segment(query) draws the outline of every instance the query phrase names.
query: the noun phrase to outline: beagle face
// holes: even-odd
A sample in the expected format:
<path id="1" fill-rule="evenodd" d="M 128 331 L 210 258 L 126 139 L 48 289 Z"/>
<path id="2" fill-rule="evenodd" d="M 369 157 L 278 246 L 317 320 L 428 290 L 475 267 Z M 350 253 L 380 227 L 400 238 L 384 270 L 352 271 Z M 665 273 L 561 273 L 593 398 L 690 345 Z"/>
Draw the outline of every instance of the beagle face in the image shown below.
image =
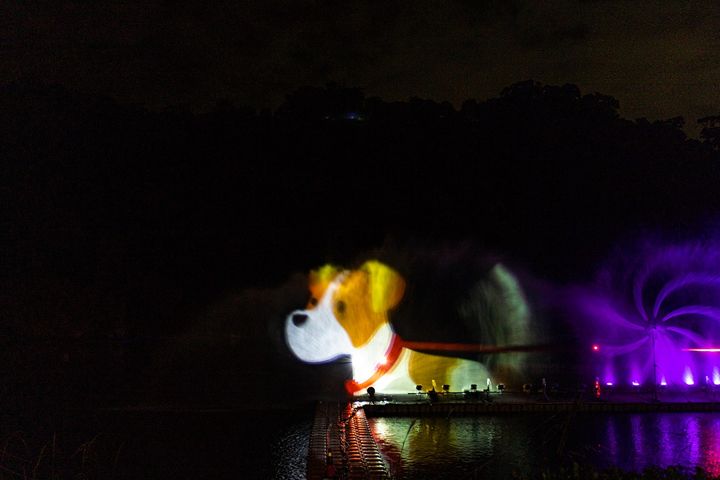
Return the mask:
<path id="1" fill-rule="evenodd" d="M 285 334 L 287 344 L 295 356 L 307 363 L 329 362 L 341 356 L 350 356 L 354 378 L 345 385 L 349 393 L 358 394 L 371 384 L 386 393 L 406 393 L 415 389 L 416 385 L 448 384 L 461 388 L 483 383 L 490 378 L 488 366 L 473 360 L 423 353 L 422 342 L 406 342 L 394 333 L 389 318 L 392 311 L 402 300 L 405 292 L 405 281 L 396 271 L 377 261 L 368 261 L 355 271 L 340 270 L 332 266 L 326 266 L 310 273 L 309 286 L 311 297 L 305 309 L 293 311 L 286 319 Z M 477 320 L 488 333 L 485 337 L 491 341 L 511 345 L 525 343 L 528 311 L 519 285 L 515 279 L 501 264 L 497 264 L 485 278 L 463 294 L 468 299 L 463 311 L 471 320 Z M 505 376 L 512 375 L 519 357 L 513 356 L 504 361 L 494 371 Z M 442 345 L 430 342 L 425 345 Z"/>
<path id="2" fill-rule="evenodd" d="M 392 269 L 377 261 L 368 261 L 360 269 L 352 271 L 340 271 L 330 265 L 310 273 L 310 287 L 311 297 L 306 309 L 292 312 L 287 318 L 285 333 L 287 343 L 293 353 L 302 361 L 312 363 L 328 362 L 343 355 L 349 355 L 366 344 L 381 327 L 389 322 L 388 311 L 398 304 L 403 296 L 405 284 L 401 276 Z"/>

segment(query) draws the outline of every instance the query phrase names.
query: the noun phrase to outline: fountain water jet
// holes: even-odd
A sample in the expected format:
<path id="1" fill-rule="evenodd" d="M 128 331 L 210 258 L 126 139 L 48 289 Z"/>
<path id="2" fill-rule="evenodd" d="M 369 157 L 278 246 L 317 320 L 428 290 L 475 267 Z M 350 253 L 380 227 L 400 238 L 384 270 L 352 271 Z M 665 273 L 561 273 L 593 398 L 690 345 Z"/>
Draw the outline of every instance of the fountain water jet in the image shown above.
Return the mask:
<path id="1" fill-rule="evenodd" d="M 674 386 L 695 385 L 704 378 L 712 378 L 713 384 L 720 385 L 720 375 L 717 358 L 711 352 L 720 352 L 715 347 L 720 337 L 720 245 L 697 244 L 665 245 L 645 243 L 615 255 L 600 273 L 594 287 L 574 289 L 568 302 L 573 306 L 574 317 L 582 321 L 575 324 L 586 336 L 589 331 L 592 341 L 592 376 L 601 376 L 601 381 L 630 386 L 651 385 L 667 385 Z"/>

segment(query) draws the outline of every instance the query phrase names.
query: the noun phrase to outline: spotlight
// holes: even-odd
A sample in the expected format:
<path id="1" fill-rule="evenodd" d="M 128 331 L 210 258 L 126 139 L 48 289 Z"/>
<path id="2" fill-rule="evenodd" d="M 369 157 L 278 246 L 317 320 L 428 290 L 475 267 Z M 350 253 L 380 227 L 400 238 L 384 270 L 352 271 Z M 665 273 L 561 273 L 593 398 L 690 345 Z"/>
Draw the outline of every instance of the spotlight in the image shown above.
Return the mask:
<path id="1" fill-rule="evenodd" d="M 497 385 L 497 390 L 501 392 L 503 392 L 505 389 L 505 385 L 501 383 Z"/>
<path id="2" fill-rule="evenodd" d="M 415 388 L 418 394 L 422 392 L 423 388 L 423 386 L 419 384 L 415 386 Z"/>
<path id="3" fill-rule="evenodd" d="M 374 401 L 376 391 L 375 391 L 374 387 L 370 386 L 371 387 L 368 387 L 366 391 L 371 401 Z"/>
<path id="4" fill-rule="evenodd" d="M 600 350 L 600 346 L 597 344 L 593 344 L 592 347 L 592 351 L 595 352 L 599 352 Z"/>
<path id="5" fill-rule="evenodd" d="M 477 389 L 477 384 L 471 384 L 470 386 L 470 390 L 465 390 L 464 393 L 466 397 L 471 399 L 475 399 L 479 398 L 480 393 Z"/>

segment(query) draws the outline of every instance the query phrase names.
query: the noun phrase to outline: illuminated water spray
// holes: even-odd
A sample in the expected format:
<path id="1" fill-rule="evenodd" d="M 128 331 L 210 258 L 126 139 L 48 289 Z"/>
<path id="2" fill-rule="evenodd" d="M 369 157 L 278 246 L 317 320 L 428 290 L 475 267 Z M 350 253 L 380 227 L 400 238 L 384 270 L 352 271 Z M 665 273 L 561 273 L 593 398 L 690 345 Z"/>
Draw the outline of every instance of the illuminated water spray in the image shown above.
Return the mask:
<path id="1" fill-rule="evenodd" d="M 706 383 L 720 384 L 720 341 L 720 250 L 717 246 L 690 244 L 678 246 L 645 245 L 616 258 L 601 272 L 597 285 L 591 289 L 579 289 L 573 292 L 571 302 L 575 306 L 582 333 L 588 336 L 588 349 L 594 369 L 604 382 L 636 386 L 647 384 L 679 386 Z"/>

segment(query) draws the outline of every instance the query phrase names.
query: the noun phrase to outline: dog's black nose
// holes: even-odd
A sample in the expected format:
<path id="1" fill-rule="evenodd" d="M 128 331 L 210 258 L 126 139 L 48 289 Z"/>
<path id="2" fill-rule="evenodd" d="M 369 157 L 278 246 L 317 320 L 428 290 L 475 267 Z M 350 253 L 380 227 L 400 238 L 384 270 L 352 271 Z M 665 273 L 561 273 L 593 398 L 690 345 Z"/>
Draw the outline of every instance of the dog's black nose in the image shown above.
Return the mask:
<path id="1" fill-rule="evenodd" d="M 292 315 L 292 321 L 295 326 L 299 327 L 303 325 L 308 319 L 308 315 L 299 313 L 297 313 Z"/>

